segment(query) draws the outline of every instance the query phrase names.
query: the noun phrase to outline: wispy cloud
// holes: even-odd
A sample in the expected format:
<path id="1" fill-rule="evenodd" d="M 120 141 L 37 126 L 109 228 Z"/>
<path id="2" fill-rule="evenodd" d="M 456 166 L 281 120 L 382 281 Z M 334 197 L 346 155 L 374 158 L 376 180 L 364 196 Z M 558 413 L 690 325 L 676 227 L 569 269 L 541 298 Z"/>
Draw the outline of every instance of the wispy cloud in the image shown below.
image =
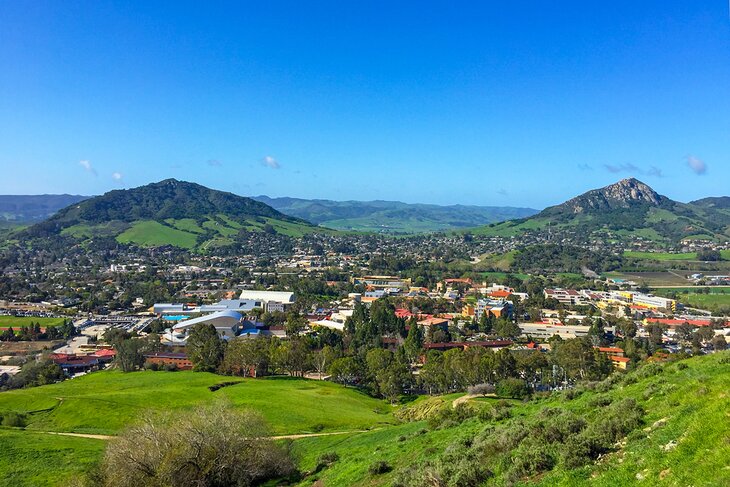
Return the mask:
<path id="1" fill-rule="evenodd" d="M 79 160 L 79 165 L 84 168 L 85 171 L 95 176 L 98 176 L 97 172 L 89 160 Z"/>
<path id="2" fill-rule="evenodd" d="M 611 173 L 617 174 L 618 173 L 629 173 L 637 175 L 642 175 L 652 177 L 663 177 L 663 173 L 661 169 L 653 165 L 646 169 L 640 167 L 632 163 L 624 163 L 620 164 L 603 164 L 604 169 Z"/>
<path id="3" fill-rule="evenodd" d="M 497 192 L 499 195 L 506 196 L 508 195 L 508 193 L 504 188 L 500 188 Z"/>
<path id="4" fill-rule="evenodd" d="M 114 179 L 116 181 L 122 181 L 123 177 L 123 175 L 119 172 L 115 172 L 113 173 L 112 174 L 112 179 Z"/>
<path id="5" fill-rule="evenodd" d="M 649 176 L 659 177 L 659 178 L 663 177 L 663 175 L 662 170 L 658 168 L 655 166 L 650 166 L 649 170 L 645 173 Z"/>
<path id="6" fill-rule="evenodd" d="M 591 165 L 587 164 L 579 164 L 578 167 L 579 170 L 586 171 L 592 171 L 593 169 L 593 167 Z"/>
<path id="7" fill-rule="evenodd" d="M 211 159 L 206 162 L 207 164 L 208 165 L 214 167 L 220 167 L 223 165 L 221 161 L 216 159 Z"/>
<path id="8" fill-rule="evenodd" d="M 281 165 L 279 163 L 274 157 L 268 155 L 263 158 L 261 162 L 262 164 L 263 165 L 272 169 L 280 169 Z"/>
<path id="9" fill-rule="evenodd" d="M 701 175 L 705 174 L 707 170 L 707 166 L 705 162 L 695 156 L 691 155 L 687 157 L 687 164 L 692 171 L 697 175 Z"/>
<path id="10" fill-rule="evenodd" d="M 615 165 L 609 164 L 604 164 L 605 169 L 611 173 L 630 172 L 642 172 L 638 167 L 630 163 Z"/>

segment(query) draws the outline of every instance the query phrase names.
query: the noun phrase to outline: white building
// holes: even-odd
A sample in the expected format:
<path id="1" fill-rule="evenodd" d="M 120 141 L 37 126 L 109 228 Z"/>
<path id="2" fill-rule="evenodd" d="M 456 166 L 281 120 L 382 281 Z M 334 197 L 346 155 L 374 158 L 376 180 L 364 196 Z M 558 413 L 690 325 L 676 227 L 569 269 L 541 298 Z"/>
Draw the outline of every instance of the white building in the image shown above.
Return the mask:
<path id="1" fill-rule="evenodd" d="M 254 300 L 262 303 L 265 311 L 286 311 L 290 305 L 295 302 L 295 296 L 293 292 L 283 291 L 270 291 L 248 290 L 243 290 L 240 295 L 240 300 Z"/>

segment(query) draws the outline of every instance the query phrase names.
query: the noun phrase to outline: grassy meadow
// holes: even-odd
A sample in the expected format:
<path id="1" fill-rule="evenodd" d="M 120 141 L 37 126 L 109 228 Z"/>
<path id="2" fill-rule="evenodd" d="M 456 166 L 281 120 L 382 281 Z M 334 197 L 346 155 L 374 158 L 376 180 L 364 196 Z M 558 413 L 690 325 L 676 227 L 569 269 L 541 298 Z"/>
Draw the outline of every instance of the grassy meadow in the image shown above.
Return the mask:
<path id="1" fill-rule="evenodd" d="M 103 451 L 105 440 L 48 435 L 42 431 L 67 431 L 114 434 L 147 410 L 174 410 L 184 414 L 190 407 L 224 397 L 236 407 L 250 407 L 263 413 L 277 434 L 338 431 L 350 431 L 342 435 L 312 437 L 289 440 L 303 476 L 300 486 L 347 486 L 393 485 L 406 468 L 420 468 L 459 445 L 470 445 L 475 435 L 494 434 L 538 417 L 545 408 L 557 408 L 599 418 L 605 405 L 631 397 L 644 409 L 643 423 L 598 462 L 570 470 L 558 462 L 550 472 L 518 481 L 516 485 L 560 486 L 678 485 L 713 486 L 730 484 L 730 422 L 726 419 L 730 406 L 730 351 L 678 362 L 658 365 L 632 372 L 608 387 L 588 389 L 572 398 L 561 392 L 527 402 L 509 401 L 511 414 L 500 419 L 476 418 L 434 426 L 423 420 L 407 422 L 405 418 L 422 419 L 442 405 L 449 407 L 459 393 L 433 398 L 420 397 L 395 412 L 383 402 L 335 384 L 297 379 L 238 379 L 194 372 L 142 372 L 126 374 L 110 371 L 95 373 L 59 384 L 0 393 L 0 411 L 27 412 L 29 419 L 25 430 L 0 428 L 0 484 L 19 486 L 61 485 L 92 467 Z M 490 408 L 499 400 L 479 397 L 466 402 L 474 408 Z M 339 458 L 330 465 L 316 470 L 320 455 L 335 452 Z M 496 469 L 490 485 L 504 485 L 506 464 Z M 212 393 L 207 386 L 227 381 L 239 382 Z M 371 466 L 380 461 L 388 463 L 384 473 L 373 473 Z"/>
<path id="2" fill-rule="evenodd" d="M 235 407 L 248 408 L 260 411 L 277 434 L 286 434 L 365 429 L 393 422 L 390 405 L 354 390 L 331 383 L 290 378 L 236 379 L 208 373 L 147 371 L 130 373 L 115 371 L 102 371 L 56 384 L 0 393 L 0 412 L 9 411 L 26 414 L 28 418 L 27 430 L 86 433 L 91 434 L 114 434 L 146 412 L 180 410 L 181 414 L 194 406 L 219 399 L 227 401 Z M 237 383 L 212 392 L 208 388 L 212 385 L 235 380 Z"/>

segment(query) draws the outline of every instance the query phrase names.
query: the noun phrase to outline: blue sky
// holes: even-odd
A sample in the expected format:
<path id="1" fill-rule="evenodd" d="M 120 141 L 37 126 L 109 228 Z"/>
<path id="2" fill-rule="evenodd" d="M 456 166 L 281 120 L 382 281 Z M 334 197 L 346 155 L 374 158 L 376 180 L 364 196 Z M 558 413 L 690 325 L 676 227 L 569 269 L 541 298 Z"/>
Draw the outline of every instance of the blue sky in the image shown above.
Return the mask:
<path id="1" fill-rule="evenodd" d="M 0 5 L 0 194 L 70 193 L 93 194 L 174 177 L 241 194 L 340 199 L 396 199 L 409 202 L 480 204 L 543 207 L 628 176 L 639 177 L 661 193 L 682 201 L 730 193 L 730 18 L 727 1 L 664 1 L 357 2 L 337 1 L 195 2 L 1 1 Z"/>

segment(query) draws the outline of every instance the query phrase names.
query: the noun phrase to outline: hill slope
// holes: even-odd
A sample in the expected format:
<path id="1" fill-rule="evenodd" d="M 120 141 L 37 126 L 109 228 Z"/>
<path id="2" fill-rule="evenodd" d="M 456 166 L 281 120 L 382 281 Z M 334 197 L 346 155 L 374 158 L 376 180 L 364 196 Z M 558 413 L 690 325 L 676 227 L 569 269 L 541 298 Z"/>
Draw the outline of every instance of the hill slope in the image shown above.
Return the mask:
<path id="1" fill-rule="evenodd" d="M 81 240 L 102 237 L 114 237 L 119 243 L 132 243 L 148 246 L 171 245 L 186 248 L 200 247 L 215 244 L 224 244 L 241 230 L 270 232 L 297 236 L 306 233 L 317 231 L 316 227 L 305 221 L 285 215 L 262 203 L 249 198 L 207 188 L 198 184 L 168 179 L 163 181 L 127 190 L 115 190 L 66 207 L 48 219 L 25 230 L 24 235 L 31 238 L 51 238 L 58 235 L 74 237 Z"/>
<path id="2" fill-rule="evenodd" d="M 461 422 L 448 420 L 433 428 L 424 421 L 409 423 L 342 439 L 330 437 L 308 438 L 295 442 L 295 449 L 302 457 L 301 470 L 313 470 L 317 459 L 323 452 L 337 452 L 340 459 L 330 467 L 305 479 L 302 485 L 398 485 L 402 486 L 437 485 L 614 486 L 618 485 L 701 486 L 730 485 L 730 424 L 727 415 L 730 410 L 730 351 L 670 364 L 650 365 L 626 375 L 618 374 L 601 383 L 525 403 L 514 402 L 496 420 L 490 410 L 505 410 L 505 402 L 492 398 L 477 398 L 466 402 L 470 407 L 487 412 Z M 386 462 L 392 470 L 376 475 L 369 467 L 379 461 Z M 455 397 L 444 396 L 442 406 L 450 406 Z"/>
<path id="3" fill-rule="evenodd" d="M 730 234 L 730 213 L 711 206 L 692 203 L 687 204 L 674 201 L 657 193 L 647 185 L 631 177 L 605 187 L 587 192 L 558 205 L 547 208 L 536 215 L 526 219 L 512 221 L 477 229 L 475 233 L 510 236 L 524 233 L 549 231 L 556 234 L 570 234 L 582 236 L 609 235 L 613 238 L 630 237 L 641 237 L 657 241 L 676 242 L 684 238 L 727 239 Z"/>
<path id="4" fill-rule="evenodd" d="M 254 198 L 288 215 L 300 218 L 325 227 L 340 230 L 351 230 L 385 232 L 412 233 L 440 231 L 471 227 L 512 219 L 526 217 L 536 214 L 537 210 L 529 208 L 457 205 L 444 206 L 425 204 L 411 204 L 395 201 L 337 201 L 317 199 L 311 200 L 285 197 L 281 198 L 271 198 L 263 195 Z"/>
<path id="5" fill-rule="evenodd" d="M 293 439 L 293 449 L 304 475 L 300 485 L 474 485 L 612 486 L 616 485 L 717 486 L 730 484 L 730 422 L 726 421 L 730 410 L 730 350 L 673 363 L 647 365 L 627 374 L 618 373 L 600 383 L 593 383 L 526 402 L 491 398 L 465 398 L 463 414 L 396 424 L 389 406 L 349 388 L 326 382 L 296 379 L 241 379 L 194 372 L 99 372 L 57 384 L 0 393 L 0 415 L 12 411 L 26 415 L 27 423 L 25 430 L 0 428 L 0 485 L 64 485 L 87 470 L 101 457 L 106 440 L 48 435 L 46 431 L 114 433 L 150 408 L 186 411 L 191 405 L 214 401 L 223 395 L 234 407 L 260 410 L 278 434 L 317 431 L 347 431 L 351 434 Z M 395 414 L 401 418 L 423 418 L 453 406 L 456 395 L 417 399 Z M 316 469 L 320 455 L 335 452 L 339 458 L 327 467 Z M 207 387 L 221 382 L 241 380 L 239 384 L 211 391 Z M 419 482 L 423 473 L 442 482 Z M 372 469 L 381 460 L 388 468 Z"/>
<path id="6" fill-rule="evenodd" d="M 0 222 L 5 222 L 21 224 L 41 221 L 51 216 L 63 208 L 89 198 L 88 196 L 63 194 L 57 195 L 46 194 L 42 195 L 0 195 Z"/>

